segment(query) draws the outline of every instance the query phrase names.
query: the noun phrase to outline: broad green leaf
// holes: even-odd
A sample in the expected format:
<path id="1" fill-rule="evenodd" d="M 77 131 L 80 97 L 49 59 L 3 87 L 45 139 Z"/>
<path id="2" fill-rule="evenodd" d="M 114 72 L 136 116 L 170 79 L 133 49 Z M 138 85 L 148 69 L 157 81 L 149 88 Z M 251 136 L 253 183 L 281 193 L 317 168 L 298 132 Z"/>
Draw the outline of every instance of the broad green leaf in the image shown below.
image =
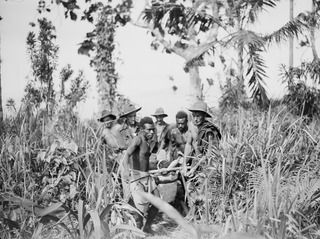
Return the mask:
<path id="1" fill-rule="evenodd" d="M 85 238 L 84 235 L 84 227 L 85 225 L 83 224 L 84 220 L 83 222 L 84 208 L 83 202 L 80 198 L 78 206 L 78 219 L 79 227 L 80 235 L 80 239 L 84 239 Z"/>
<path id="2" fill-rule="evenodd" d="M 103 233 L 101 229 L 101 223 L 100 218 L 98 214 L 97 210 L 93 210 L 89 212 L 91 216 L 93 222 L 94 228 L 94 238 L 97 239 L 101 239 L 103 235 Z"/>
<path id="3" fill-rule="evenodd" d="M 115 230 L 120 229 L 130 231 L 135 233 L 133 234 L 135 234 L 140 237 L 145 237 L 145 233 L 141 230 L 136 227 L 128 225 L 122 224 L 118 224 L 120 225 L 116 225 L 113 229 Z"/>
<path id="4" fill-rule="evenodd" d="M 60 212 L 65 210 L 61 207 L 64 204 L 60 202 L 59 203 L 55 203 L 50 205 L 50 206 L 43 209 L 41 209 L 37 212 L 38 216 L 42 216 L 42 217 L 47 215 L 56 213 L 57 211 Z"/>

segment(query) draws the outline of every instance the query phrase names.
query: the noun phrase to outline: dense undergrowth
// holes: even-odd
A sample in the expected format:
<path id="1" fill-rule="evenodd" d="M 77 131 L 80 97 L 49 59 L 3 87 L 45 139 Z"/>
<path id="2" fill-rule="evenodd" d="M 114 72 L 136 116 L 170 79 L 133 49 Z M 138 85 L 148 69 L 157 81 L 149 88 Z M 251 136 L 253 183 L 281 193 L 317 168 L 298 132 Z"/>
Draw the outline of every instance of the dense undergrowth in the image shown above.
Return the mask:
<path id="1" fill-rule="evenodd" d="M 221 128 L 223 136 L 219 149 L 213 153 L 211 157 L 201 163 L 202 167 L 188 183 L 188 198 L 190 210 L 184 220 L 199 231 L 195 237 L 207 237 L 218 238 L 235 233 L 244 233 L 258 235 L 267 238 L 316 238 L 320 235 L 319 227 L 320 167 L 319 124 L 315 119 L 311 122 L 291 115 L 285 107 L 278 107 L 265 112 L 246 110 L 231 111 L 216 117 L 215 123 Z M 22 108 L 16 116 L 6 119 L 4 132 L 1 137 L 0 186 L 1 210 L 0 233 L 2 238 L 49 238 L 57 227 L 68 238 L 135 238 L 142 237 L 143 233 L 135 227 L 135 221 L 130 212 L 134 209 L 122 199 L 119 183 L 117 179 L 117 170 L 113 170 L 116 154 L 103 146 L 99 137 L 99 126 L 93 121 L 82 122 L 69 110 L 61 110 L 53 120 L 47 120 L 40 114 L 31 113 Z M 205 225 L 206 230 L 199 229 L 196 225 Z M 172 232 L 171 237 L 179 237 Z"/>

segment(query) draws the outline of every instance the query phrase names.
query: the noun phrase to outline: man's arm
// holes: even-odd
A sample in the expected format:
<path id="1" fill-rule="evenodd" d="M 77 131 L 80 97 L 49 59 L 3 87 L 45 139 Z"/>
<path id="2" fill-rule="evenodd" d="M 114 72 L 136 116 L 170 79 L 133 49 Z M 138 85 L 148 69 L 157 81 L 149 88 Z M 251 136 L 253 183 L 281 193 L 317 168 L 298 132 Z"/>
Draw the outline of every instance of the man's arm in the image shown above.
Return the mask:
<path id="1" fill-rule="evenodd" d="M 218 147 L 220 138 L 218 132 L 214 131 L 208 134 L 208 147 L 207 151 L 206 156 L 210 156 L 212 152 L 213 149 Z"/>
<path id="2" fill-rule="evenodd" d="M 206 154 L 207 157 L 210 157 L 212 150 L 214 141 L 214 137 L 212 133 L 209 133 L 208 136 L 208 146 Z"/>
<path id="3" fill-rule="evenodd" d="M 122 134 L 121 135 L 121 130 L 122 126 L 118 124 L 114 125 L 111 129 L 111 131 L 115 137 L 118 145 L 119 149 L 125 149 L 129 146 L 128 145 L 127 146 L 124 138 Z"/>
<path id="4" fill-rule="evenodd" d="M 182 165 L 183 169 L 182 168 L 183 174 L 186 174 L 187 170 L 187 165 L 188 157 L 190 157 L 192 152 L 193 146 L 193 142 L 194 140 L 192 134 L 188 134 L 186 141 L 186 143 L 184 153 L 183 161 Z"/>
<path id="5" fill-rule="evenodd" d="M 130 164 L 129 160 L 131 156 L 132 156 L 134 151 L 139 147 L 140 143 L 140 139 L 137 135 L 137 137 L 135 137 L 130 145 L 126 151 L 125 155 L 124 156 L 124 161 L 123 159 L 124 165 L 126 167 L 127 169 Z"/>
<path id="6" fill-rule="evenodd" d="M 185 158 L 191 156 L 192 149 L 193 145 L 193 138 L 191 134 L 190 133 L 187 137 L 186 142 L 184 153 Z"/>

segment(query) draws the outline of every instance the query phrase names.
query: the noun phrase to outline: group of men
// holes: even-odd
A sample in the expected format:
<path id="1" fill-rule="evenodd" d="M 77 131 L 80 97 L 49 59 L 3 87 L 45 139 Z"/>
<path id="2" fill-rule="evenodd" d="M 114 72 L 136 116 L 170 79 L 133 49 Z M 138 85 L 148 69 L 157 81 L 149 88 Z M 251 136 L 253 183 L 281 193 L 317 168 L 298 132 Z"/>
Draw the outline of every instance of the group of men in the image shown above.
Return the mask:
<path id="1" fill-rule="evenodd" d="M 137 226 L 147 232 L 152 232 L 151 224 L 157 213 L 158 209 L 151 205 L 140 196 L 139 191 L 149 192 L 160 197 L 170 189 L 166 185 L 170 185 L 177 190 L 177 177 L 171 180 L 165 177 L 156 177 L 151 172 L 157 171 L 158 167 L 179 168 L 179 166 L 185 170 L 194 157 L 204 157 L 211 154 L 213 148 L 218 146 L 221 135 L 219 129 L 207 119 L 213 117 L 208 113 L 208 108 L 206 103 L 202 101 L 198 101 L 188 108 L 192 116 L 190 122 L 188 113 L 184 111 L 177 112 L 175 125 L 166 123 L 164 119 L 168 116 L 165 112 L 163 108 L 158 108 L 152 116 L 155 118 L 155 123 L 151 117 L 145 116 L 138 123 L 135 116 L 141 107 L 137 108 L 133 105 L 124 105 L 123 113 L 118 116 L 108 111 L 103 111 L 98 120 L 103 124 L 101 135 L 104 142 L 118 155 L 115 158 L 119 166 L 123 189 L 124 198 L 131 199 L 134 205 L 140 213 L 136 215 Z M 184 176 L 180 172 L 176 172 L 176 175 L 180 174 L 180 178 Z"/>

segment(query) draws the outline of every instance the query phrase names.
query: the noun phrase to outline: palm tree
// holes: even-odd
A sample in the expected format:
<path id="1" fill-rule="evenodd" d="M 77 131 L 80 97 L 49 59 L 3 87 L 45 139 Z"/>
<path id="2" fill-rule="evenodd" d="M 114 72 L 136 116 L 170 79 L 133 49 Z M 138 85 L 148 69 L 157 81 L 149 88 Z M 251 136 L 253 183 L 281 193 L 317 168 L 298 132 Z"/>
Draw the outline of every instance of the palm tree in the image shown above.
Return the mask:
<path id="1" fill-rule="evenodd" d="M 266 66 L 262 57 L 261 53 L 265 51 L 269 43 L 276 42 L 286 41 L 291 37 L 297 36 L 305 30 L 306 26 L 299 15 L 277 30 L 267 35 L 250 30 L 250 24 L 253 24 L 258 17 L 259 13 L 267 8 L 274 8 L 279 0 L 248 0 L 228 1 L 214 0 L 210 1 L 206 0 L 199 0 L 197 1 L 184 1 L 184 3 L 177 3 L 177 1 L 153 1 L 152 5 L 146 4 L 142 15 L 147 24 L 143 24 L 135 22 L 136 25 L 148 28 L 157 41 L 165 48 L 168 53 L 174 53 L 184 58 L 186 62 L 185 69 L 189 72 L 191 85 L 193 92 L 193 100 L 202 97 L 201 92 L 201 80 L 199 76 L 199 67 L 204 65 L 203 58 L 211 49 L 213 53 L 218 47 L 235 49 L 237 53 L 237 72 L 236 76 L 240 86 L 243 86 L 246 78 L 248 79 L 250 89 L 252 98 L 262 104 L 268 103 L 268 99 L 265 88 L 265 80 L 267 77 L 265 70 Z M 223 36 L 219 33 L 223 31 Z"/>
<path id="2" fill-rule="evenodd" d="M 287 27 L 292 29 L 294 28 L 298 29 L 296 35 L 302 32 L 305 33 L 307 40 L 299 44 L 302 46 L 310 47 L 312 52 L 313 58 L 311 61 L 302 62 L 300 66 L 294 67 L 289 68 L 289 70 L 284 69 L 283 75 L 284 79 L 288 81 L 289 84 L 293 83 L 294 79 L 311 79 L 316 83 L 320 84 L 320 60 L 317 52 L 315 40 L 315 30 L 319 28 L 320 24 L 320 0 L 312 0 L 312 8 L 311 12 L 304 12 L 299 14 L 291 21 L 287 25 Z M 286 35 L 282 32 L 274 34 L 273 38 L 278 41 L 282 39 L 280 37 Z"/>
<path id="3" fill-rule="evenodd" d="M 320 25 L 319 17 L 320 5 L 319 7 L 320 1 L 312 0 L 312 6 L 310 26 L 310 42 L 312 50 L 314 60 L 319 60 L 319 57 L 316 49 L 315 42 L 315 31 L 316 27 Z"/>
<path id="4" fill-rule="evenodd" d="M 249 84 L 251 88 L 253 98 L 267 101 L 267 97 L 264 86 L 263 78 L 266 77 L 264 69 L 265 66 L 263 60 L 259 54 L 263 49 L 265 40 L 260 35 L 246 29 L 248 23 L 253 23 L 257 17 L 258 13 L 266 7 L 275 7 L 277 0 L 264 0 L 252 1 L 248 0 L 234 1 L 225 1 L 215 0 L 211 1 L 201 0 L 177 4 L 175 1 L 154 1 L 151 6 L 146 5 L 143 16 L 148 24 L 142 25 L 151 31 L 156 40 L 162 44 L 168 53 L 172 52 L 184 58 L 186 64 L 185 68 L 189 74 L 193 100 L 198 98 L 202 98 L 201 87 L 201 80 L 199 74 L 199 67 L 204 65 L 203 58 L 206 53 L 213 52 L 219 47 L 228 48 L 233 47 L 238 54 L 237 67 L 237 77 L 240 85 L 243 86 L 245 77 L 249 77 Z M 247 71 L 245 76 L 244 61 L 245 52 L 248 55 L 247 60 Z M 219 37 L 219 30 L 225 31 L 224 35 Z M 143 24 L 135 24 L 140 26 Z"/>

